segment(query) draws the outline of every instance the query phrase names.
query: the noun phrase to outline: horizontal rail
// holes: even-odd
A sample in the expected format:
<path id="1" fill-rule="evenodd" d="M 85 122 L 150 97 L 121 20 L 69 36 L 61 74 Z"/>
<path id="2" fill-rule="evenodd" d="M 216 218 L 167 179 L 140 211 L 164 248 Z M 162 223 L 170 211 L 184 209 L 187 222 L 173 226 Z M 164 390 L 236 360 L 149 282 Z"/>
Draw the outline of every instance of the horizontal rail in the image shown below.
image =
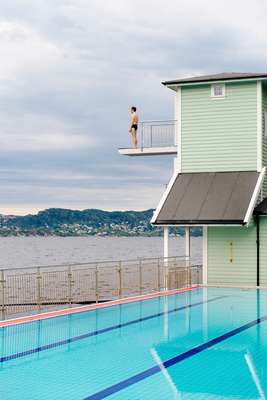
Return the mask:
<path id="1" fill-rule="evenodd" d="M 22 270 L 20 271 L 28 270 L 36 268 L 43 268 L 41 269 L 49 268 L 49 269 L 80 266 L 88 266 L 90 269 L 90 265 L 93 269 L 96 264 L 102 265 L 115 264 L 119 262 L 127 263 L 128 262 L 136 262 L 134 261 L 141 259 L 142 261 L 159 260 L 163 260 L 167 258 L 161 257 L 142 257 L 140 258 L 125 259 L 115 260 L 100 260 L 78 263 L 66 263 L 62 264 L 44 265 L 40 265 L 25 267 L 0 268 L 0 271 L 11 271 Z M 167 257 L 168 260 L 183 259 L 190 258 L 186 256 L 170 256 L 172 257 Z"/>
<path id="2" fill-rule="evenodd" d="M 157 123 L 162 124 L 169 123 L 173 124 L 177 121 L 175 120 L 169 119 L 171 120 L 144 120 L 139 123 L 142 124 L 146 124 Z"/>

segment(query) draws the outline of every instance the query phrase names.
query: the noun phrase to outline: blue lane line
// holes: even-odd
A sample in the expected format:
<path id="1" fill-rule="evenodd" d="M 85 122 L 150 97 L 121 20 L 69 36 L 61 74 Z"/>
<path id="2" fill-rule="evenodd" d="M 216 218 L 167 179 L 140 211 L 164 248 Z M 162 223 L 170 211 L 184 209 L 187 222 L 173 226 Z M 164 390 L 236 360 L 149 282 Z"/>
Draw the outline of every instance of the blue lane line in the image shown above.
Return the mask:
<path id="1" fill-rule="evenodd" d="M 262 317 L 248 323 L 224 334 L 213 339 L 198 346 L 176 356 L 162 363 L 143 371 L 107 388 L 85 398 L 83 400 L 101 400 L 106 398 L 126 388 L 139 382 L 160 372 L 161 372 L 162 368 L 168 368 L 210 348 L 215 345 L 232 337 L 262 322 L 267 320 L 267 315 Z"/>
<path id="2" fill-rule="evenodd" d="M 49 344 L 48 344 L 31 349 L 1 357 L 0 359 L 0 363 L 3 363 L 12 360 L 30 355 L 39 352 L 47 350 L 68 344 L 94 336 L 102 334 L 118 329 L 134 324 L 142 322 L 155 318 L 162 316 L 167 313 L 169 314 L 186 309 L 198 306 L 207 303 L 212 302 L 229 296 L 219 296 L 208 300 L 195 303 L 172 309 L 166 312 L 162 312 L 137 319 L 129 321 L 124 323 L 111 326 L 98 330 L 85 333 L 80 335 Z"/>

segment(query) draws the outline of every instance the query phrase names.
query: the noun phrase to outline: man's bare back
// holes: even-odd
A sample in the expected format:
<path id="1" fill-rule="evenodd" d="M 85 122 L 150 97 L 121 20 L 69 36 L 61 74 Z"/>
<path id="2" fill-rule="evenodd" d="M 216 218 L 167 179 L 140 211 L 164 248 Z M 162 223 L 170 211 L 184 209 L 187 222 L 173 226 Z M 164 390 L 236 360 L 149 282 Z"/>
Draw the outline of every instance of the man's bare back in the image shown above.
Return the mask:
<path id="1" fill-rule="evenodd" d="M 137 148 L 138 143 L 137 138 L 137 134 L 139 119 L 136 107 L 132 107 L 131 110 L 131 120 L 129 132 L 131 133 L 132 143 L 133 147 L 136 148 Z"/>

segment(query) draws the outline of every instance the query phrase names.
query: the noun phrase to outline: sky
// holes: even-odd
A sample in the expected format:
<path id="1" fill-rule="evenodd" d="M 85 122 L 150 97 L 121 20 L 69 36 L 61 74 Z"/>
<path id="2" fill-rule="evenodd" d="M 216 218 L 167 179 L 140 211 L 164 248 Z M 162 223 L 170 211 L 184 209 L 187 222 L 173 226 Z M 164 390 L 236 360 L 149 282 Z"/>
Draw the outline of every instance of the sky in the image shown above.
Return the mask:
<path id="1" fill-rule="evenodd" d="M 174 118 L 174 94 L 161 85 L 161 81 L 186 76 L 229 71 L 246 72 L 267 72 L 267 0 L 242 1 L 192 0 L 134 0 L 10 0 L 0 0 L 0 174 L 0 214 L 25 214 L 51 207 L 59 207 L 76 209 L 97 208 L 108 210 L 139 210 L 156 207 L 162 193 L 171 176 L 173 167 L 173 157 L 123 157 L 118 154 L 117 148 L 129 146 L 129 106 L 137 105 L 141 120 Z"/>

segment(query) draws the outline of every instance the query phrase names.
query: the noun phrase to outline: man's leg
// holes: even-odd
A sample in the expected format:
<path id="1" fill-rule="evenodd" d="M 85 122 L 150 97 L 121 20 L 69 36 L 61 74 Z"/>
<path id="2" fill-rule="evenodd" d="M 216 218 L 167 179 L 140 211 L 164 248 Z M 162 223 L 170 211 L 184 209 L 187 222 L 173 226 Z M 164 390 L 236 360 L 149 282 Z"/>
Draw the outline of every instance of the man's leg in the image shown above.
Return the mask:
<path id="1" fill-rule="evenodd" d="M 137 133 L 136 129 L 132 128 L 131 130 L 132 144 L 134 148 L 137 148 L 138 143 L 137 138 Z"/>

